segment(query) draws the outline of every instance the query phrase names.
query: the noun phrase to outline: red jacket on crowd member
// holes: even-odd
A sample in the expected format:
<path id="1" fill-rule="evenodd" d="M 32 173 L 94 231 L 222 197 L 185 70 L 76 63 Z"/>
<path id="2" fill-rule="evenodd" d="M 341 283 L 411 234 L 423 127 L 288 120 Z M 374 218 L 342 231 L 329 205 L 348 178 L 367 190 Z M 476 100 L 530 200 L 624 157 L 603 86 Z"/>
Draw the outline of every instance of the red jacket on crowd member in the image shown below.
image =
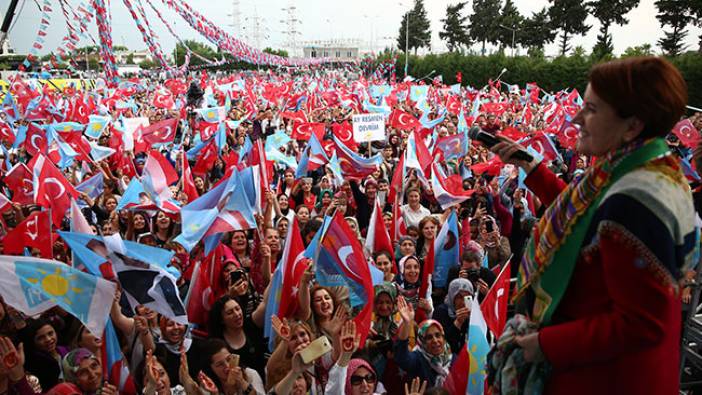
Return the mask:
<path id="1" fill-rule="evenodd" d="M 681 319 L 681 301 L 676 282 L 660 264 L 659 258 L 662 253 L 653 244 L 673 250 L 658 233 L 663 234 L 663 230 L 654 226 L 642 229 L 637 225 L 650 225 L 656 215 L 637 205 L 634 198 L 626 206 L 612 207 L 610 203 L 614 199 L 610 196 L 603 200 L 592 221 L 566 292 L 554 313 L 551 323 L 540 330 L 539 341 L 542 352 L 552 368 L 544 394 L 678 394 Z M 548 206 L 566 185 L 541 163 L 526 179 L 527 186 Z"/>

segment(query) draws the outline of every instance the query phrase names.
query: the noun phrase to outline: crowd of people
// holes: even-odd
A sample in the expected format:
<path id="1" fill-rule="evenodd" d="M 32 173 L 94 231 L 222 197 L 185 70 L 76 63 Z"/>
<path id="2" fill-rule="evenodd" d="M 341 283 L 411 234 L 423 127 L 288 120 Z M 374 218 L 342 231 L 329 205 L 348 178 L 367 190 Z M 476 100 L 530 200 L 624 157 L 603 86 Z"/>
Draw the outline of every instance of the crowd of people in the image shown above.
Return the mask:
<path id="1" fill-rule="evenodd" d="M 169 271 L 177 272 L 177 288 L 187 308 L 193 300 L 208 300 L 187 325 L 144 306 L 132 307 L 120 283 L 110 314 L 123 358 L 108 363 L 105 339 L 89 331 L 80 320 L 57 307 L 31 318 L 7 303 L 0 303 L 0 393 L 15 394 L 308 394 L 450 394 L 451 371 L 466 343 L 474 298 L 483 301 L 505 266 L 516 279 L 532 232 L 556 195 L 551 191 L 537 195 L 528 189 L 548 169 L 564 184 L 580 178 L 604 152 L 579 152 L 570 131 L 593 105 L 572 89 L 550 94 L 533 83 L 521 88 L 498 80 L 479 88 L 430 82 L 398 82 L 362 75 L 352 69 L 315 69 L 246 71 L 225 74 L 204 72 L 166 80 L 132 79 L 111 87 L 103 81 L 78 89 L 70 87 L 60 90 L 16 77 L 10 84 L 16 107 L 2 103 L 2 193 L 10 200 L 2 209 L 2 231 L 7 235 L 36 213 L 49 210 L 46 203 L 20 199 L 12 174 L 41 153 L 58 166 L 68 182 L 75 186 L 101 173 L 101 192 L 78 191 L 81 214 L 96 236 L 112 236 L 173 252 Z M 263 180 L 253 226 L 225 232 L 216 246 L 183 245 L 180 235 L 199 218 L 185 218 L 159 201 L 132 205 L 124 201 L 133 179 L 141 180 L 153 149 L 165 159 L 179 177 L 169 184 L 171 201 L 181 210 L 214 190 L 236 170 L 242 171 L 257 160 Z M 375 272 L 370 328 L 357 325 L 349 288 L 319 285 L 314 260 L 309 260 L 294 289 L 293 308 L 284 316 L 268 312 L 276 269 L 283 265 L 291 243 L 300 239 L 306 249 L 322 231 L 325 217 L 343 216 Z M 426 270 L 439 232 L 453 214 L 458 220 L 458 260 L 450 263 L 445 285 L 427 284 Z M 104 159 L 67 157 L 58 143 L 81 146 L 59 132 L 49 139 L 48 125 L 69 121 L 89 126 L 78 133 L 94 147 L 112 148 L 115 152 Z M 542 164 L 533 172 L 509 159 L 512 147 L 497 146 L 494 153 L 477 141 L 467 141 L 469 125 L 502 136 L 504 141 L 520 140 Z M 372 110 L 388 112 L 384 140 L 357 144 L 341 135 L 350 131 L 352 115 Z M 54 235 L 50 249 L 30 245 L 25 249 L 0 238 L 5 253 L 47 258 L 80 268 L 66 241 Z M 147 149 L 137 149 L 145 126 L 131 131 L 134 141 L 128 145 L 125 118 L 147 118 L 150 125 L 177 118 L 169 141 L 148 142 Z M 381 156 L 374 168 L 359 176 L 342 163 L 340 175 L 330 159 L 338 154 L 340 141 L 361 157 Z M 449 207 L 438 200 L 430 170 L 433 164 L 462 191 L 474 191 Z M 313 157 L 311 142 L 317 139 L 324 151 L 322 163 L 299 172 L 303 156 Z M 672 132 L 665 141 L 678 157 L 688 159 L 693 152 Z M 694 269 L 685 270 L 678 298 L 688 304 Z M 455 152 L 438 143 L 449 135 L 467 139 L 464 147 Z M 71 232 L 75 214 L 68 209 L 52 229 Z M 91 115 L 110 118 L 97 135 L 90 135 Z M 205 296 L 192 283 L 205 270 L 211 283 Z M 221 107 L 227 111 L 210 123 L 199 109 Z M 391 250 L 376 248 L 378 231 L 386 231 L 392 242 Z M 386 229 L 378 230 L 370 220 L 377 203 Z M 311 343 L 327 352 L 311 360 L 305 355 Z M 302 132 L 300 123 L 323 124 L 319 132 Z M 697 130 L 702 130 L 702 115 L 688 118 Z M 215 146 L 192 151 L 210 139 L 220 139 Z M 410 125 L 397 121 L 399 113 L 413 119 Z M 411 91 L 417 87 L 427 88 L 418 99 Z M 269 147 L 282 135 L 290 137 L 282 144 Z M 46 144 L 35 144 L 34 134 L 45 137 Z M 271 325 L 275 335 L 265 336 L 265 325 Z M 156 98 L 164 96 L 172 102 L 162 106 Z M 431 155 L 428 167 L 422 155 L 424 149 Z M 225 132 L 213 137 L 210 125 Z M 373 87 L 388 87 L 376 97 Z M 84 107 L 88 113 L 76 114 L 76 107 Z M 49 108 L 38 112 L 35 104 Z"/>

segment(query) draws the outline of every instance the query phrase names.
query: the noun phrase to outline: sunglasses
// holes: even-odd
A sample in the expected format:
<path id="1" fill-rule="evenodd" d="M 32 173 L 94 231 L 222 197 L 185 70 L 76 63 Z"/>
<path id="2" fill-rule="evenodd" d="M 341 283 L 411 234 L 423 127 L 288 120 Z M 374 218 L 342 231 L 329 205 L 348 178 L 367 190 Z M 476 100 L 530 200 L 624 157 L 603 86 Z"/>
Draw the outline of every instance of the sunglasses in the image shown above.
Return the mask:
<path id="1" fill-rule="evenodd" d="M 350 381 L 352 386 L 356 386 L 361 385 L 364 381 L 369 384 L 374 384 L 376 381 L 376 377 L 374 374 L 370 373 L 365 376 L 353 375 L 352 374 Z"/>

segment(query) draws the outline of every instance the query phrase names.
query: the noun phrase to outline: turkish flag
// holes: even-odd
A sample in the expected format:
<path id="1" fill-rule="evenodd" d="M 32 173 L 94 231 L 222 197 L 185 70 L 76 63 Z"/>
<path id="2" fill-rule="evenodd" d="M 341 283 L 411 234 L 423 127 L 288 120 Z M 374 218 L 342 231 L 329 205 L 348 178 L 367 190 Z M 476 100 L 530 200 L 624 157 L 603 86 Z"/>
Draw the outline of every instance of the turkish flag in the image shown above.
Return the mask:
<path id="1" fill-rule="evenodd" d="M 219 122 L 212 122 L 200 121 L 197 126 L 200 133 L 201 141 L 208 141 L 218 130 L 219 126 Z"/>
<path id="2" fill-rule="evenodd" d="M 76 99 L 72 108 L 73 111 L 67 116 L 67 121 L 71 121 L 80 123 L 85 124 L 89 122 L 89 115 L 92 113 L 89 103 L 86 103 L 83 97 L 79 96 Z"/>
<path id="3" fill-rule="evenodd" d="M 170 90 L 163 89 L 159 89 L 154 92 L 154 94 L 152 102 L 153 106 L 157 108 L 168 109 L 172 109 L 175 105 L 173 95 Z"/>
<path id="4" fill-rule="evenodd" d="M 35 203 L 47 208 L 51 208 L 53 224 L 59 228 L 66 212 L 70 207 L 70 201 L 71 197 L 75 199 L 80 195 L 75 188 L 70 184 L 59 170 L 44 156 L 40 154 L 31 160 L 28 167 L 32 170 L 35 189 L 34 193 Z"/>
<path id="5" fill-rule="evenodd" d="M 510 264 L 507 262 L 483 300 L 481 304 L 481 311 L 488 328 L 495 334 L 496 338 L 499 338 L 505 326 L 507 318 L 507 308 L 509 299 L 510 287 Z"/>
<path id="6" fill-rule="evenodd" d="M 391 114 L 389 119 L 389 123 L 391 127 L 402 130 L 410 130 L 415 129 L 422 126 L 416 118 L 410 114 L 400 110 L 395 109 Z"/>
<path id="7" fill-rule="evenodd" d="M 552 161 L 558 157 L 559 155 L 550 139 L 547 135 L 542 132 L 536 132 L 533 136 L 523 143 L 524 146 L 530 146 L 547 160 Z"/>
<path id="8" fill-rule="evenodd" d="M 449 96 L 446 102 L 446 107 L 449 112 L 453 114 L 458 115 L 460 112 L 462 107 L 460 98 L 456 96 Z"/>
<path id="9" fill-rule="evenodd" d="M 429 249 L 425 258 L 424 259 L 424 266 L 422 272 L 421 284 L 420 285 L 418 297 L 421 298 L 427 299 L 431 296 L 428 294 L 429 284 L 432 280 L 431 276 L 435 268 L 435 257 L 434 242 L 429 242 Z M 427 317 L 426 312 L 424 309 L 418 307 L 416 310 L 415 322 L 420 323 L 426 319 L 432 317 Z"/>
<path id="10" fill-rule="evenodd" d="M 9 186 L 12 191 L 12 201 L 19 204 L 24 205 L 33 203 L 34 200 L 33 195 L 33 189 L 32 174 L 28 167 L 23 163 L 18 163 L 9 170 L 4 179 L 4 182 Z"/>
<path id="11" fill-rule="evenodd" d="M 382 251 L 386 251 L 392 255 L 393 251 L 394 251 L 388 230 L 385 226 L 383 217 L 383 213 L 377 200 L 375 202 L 374 208 L 369 225 L 365 244 L 366 248 L 374 254 Z M 393 258 L 393 273 L 397 273 Z"/>
<path id="12" fill-rule="evenodd" d="M 292 224 L 288 230 L 289 234 L 281 260 L 283 275 L 281 290 L 281 297 L 278 311 L 278 315 L 281 319 L 293 317 L 299 308 L 298 301 L 298 292 L 302 276 L 310 264 L 310 260 L 303 255 L 305 250 L 300 233 L 299 226 L 296 218 L 294 218 Z"/>
<path id="13" fill-rule="evenodd" d="M 33 156 L 37 155 L 38 153 L 42 153 L 46 154 L 48 150 L 48 141 L 46 137 L 46 132 L 40 128 L 34 123 L 29 123 L 26 133 L 26 137 L 24 142 L 24 146 L 27 152 L 28 153 Z"/>
<path id="14" fill-rule="evenodd" d="M 355 151 L 357 150 L 358 144 L 353 137 L 353 129 L 351 125 L 347 120 L 342 123 L 336 123 L 332 124 L 332 133 L 349 148 Z"/>
<path id="15" fill-rule="evenodd" d="M 172 143 L 175 137 L 179 119 L 177 118 L 172 118 L 163 120 L 141 129 L 140 133 L 141 135 L 141 140 L 150 145 L 161 143 Z"/>
<path id="16" fill-rule="evenodd" d="M 700 137 L 699 133 L 693 125 L 689 119 L 684 119 L 676 124 L 672 129 L 672 133 L 679 138 L 680 142 L 684 145 L 690 148 L 695 148 L 700 141 Z"/>
<path id="17" fill-rule="evenodd" d="M 207 143 L 207 144 L 201 151 L 195 165 L 192 170 L 193 174 L 200 175 L 204 175 L 210 171 L 213 167 L 215 162 L 218 157 L 218 150 L 214 138 Z"/>
<path id="18" fill-rule="evenodd" d="M 487 162 L 482 162 L 472 165 L 471 168 L 472 172 L 478 175 L 485 173 L 492 176 L 497 176 L 499 175 L 504 164 L 497 155 Z"/>
<path id="19" fill-rule="evenodd" d="M 186 194 L 188 198 L 188 202 L 191 202 L 199 197 L 196 186 L 195 186 L 192 174 L 187 157 L 183 150 L 181 157 L 182 157 L 182 174 L 183 186 L 182 191 Z"/>
<path id="20" fill-rule="evenodd" d="M 42 211 L 40 212 L 34 212 L 15 228 L 8 233 L 3 240 L 3 253 L 7 254 L 18 255 L 23 254 L 25 246 L 37 248 L 40 252 L 42 258 L 53 259 L 53 246 L 51 230 L 51 225 L 49 215 L 49 211 Z"/>
<path id="21" fill-rule="evenodd" d="M 318 140 L 322 140 L 325 132 L 325 125 L 322 123 L 305 123 L 295 122 L 292 130 L 291 137 L 296 140 L 309 140 L 313 133 L 318 139 Z"/>
<path id="22" fill-rule="evenodd" d="M 304 123 L 308 122 L 307 118 L 303 111 L 299 110 L 300 111 L 292 112 L 283 112 L 280 114 L 281 118 L 286 119 L 290 119 L 294 121 L 296 122 L 294 123 Z"/>

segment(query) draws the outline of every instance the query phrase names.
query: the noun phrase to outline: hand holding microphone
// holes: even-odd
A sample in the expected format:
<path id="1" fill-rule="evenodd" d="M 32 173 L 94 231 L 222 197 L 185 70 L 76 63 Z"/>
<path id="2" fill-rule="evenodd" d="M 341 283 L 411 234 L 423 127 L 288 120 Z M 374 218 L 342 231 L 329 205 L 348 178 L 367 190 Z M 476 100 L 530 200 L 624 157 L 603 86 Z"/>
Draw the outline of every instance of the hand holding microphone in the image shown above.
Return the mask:
<path id="1" fill-rule="evenodd" d="M 469 131 L 469 137 L 480 142 L 493 152 L 498 155 L 503 162 L 513 164 L 522 168 L 528 173 L 532 171 L 538 164 L 534 157 L 526 151 L 525 147 L 503 136 L 497 137 L 490 133 L 483 131 L 479 126 L 473 126 Z"/>

